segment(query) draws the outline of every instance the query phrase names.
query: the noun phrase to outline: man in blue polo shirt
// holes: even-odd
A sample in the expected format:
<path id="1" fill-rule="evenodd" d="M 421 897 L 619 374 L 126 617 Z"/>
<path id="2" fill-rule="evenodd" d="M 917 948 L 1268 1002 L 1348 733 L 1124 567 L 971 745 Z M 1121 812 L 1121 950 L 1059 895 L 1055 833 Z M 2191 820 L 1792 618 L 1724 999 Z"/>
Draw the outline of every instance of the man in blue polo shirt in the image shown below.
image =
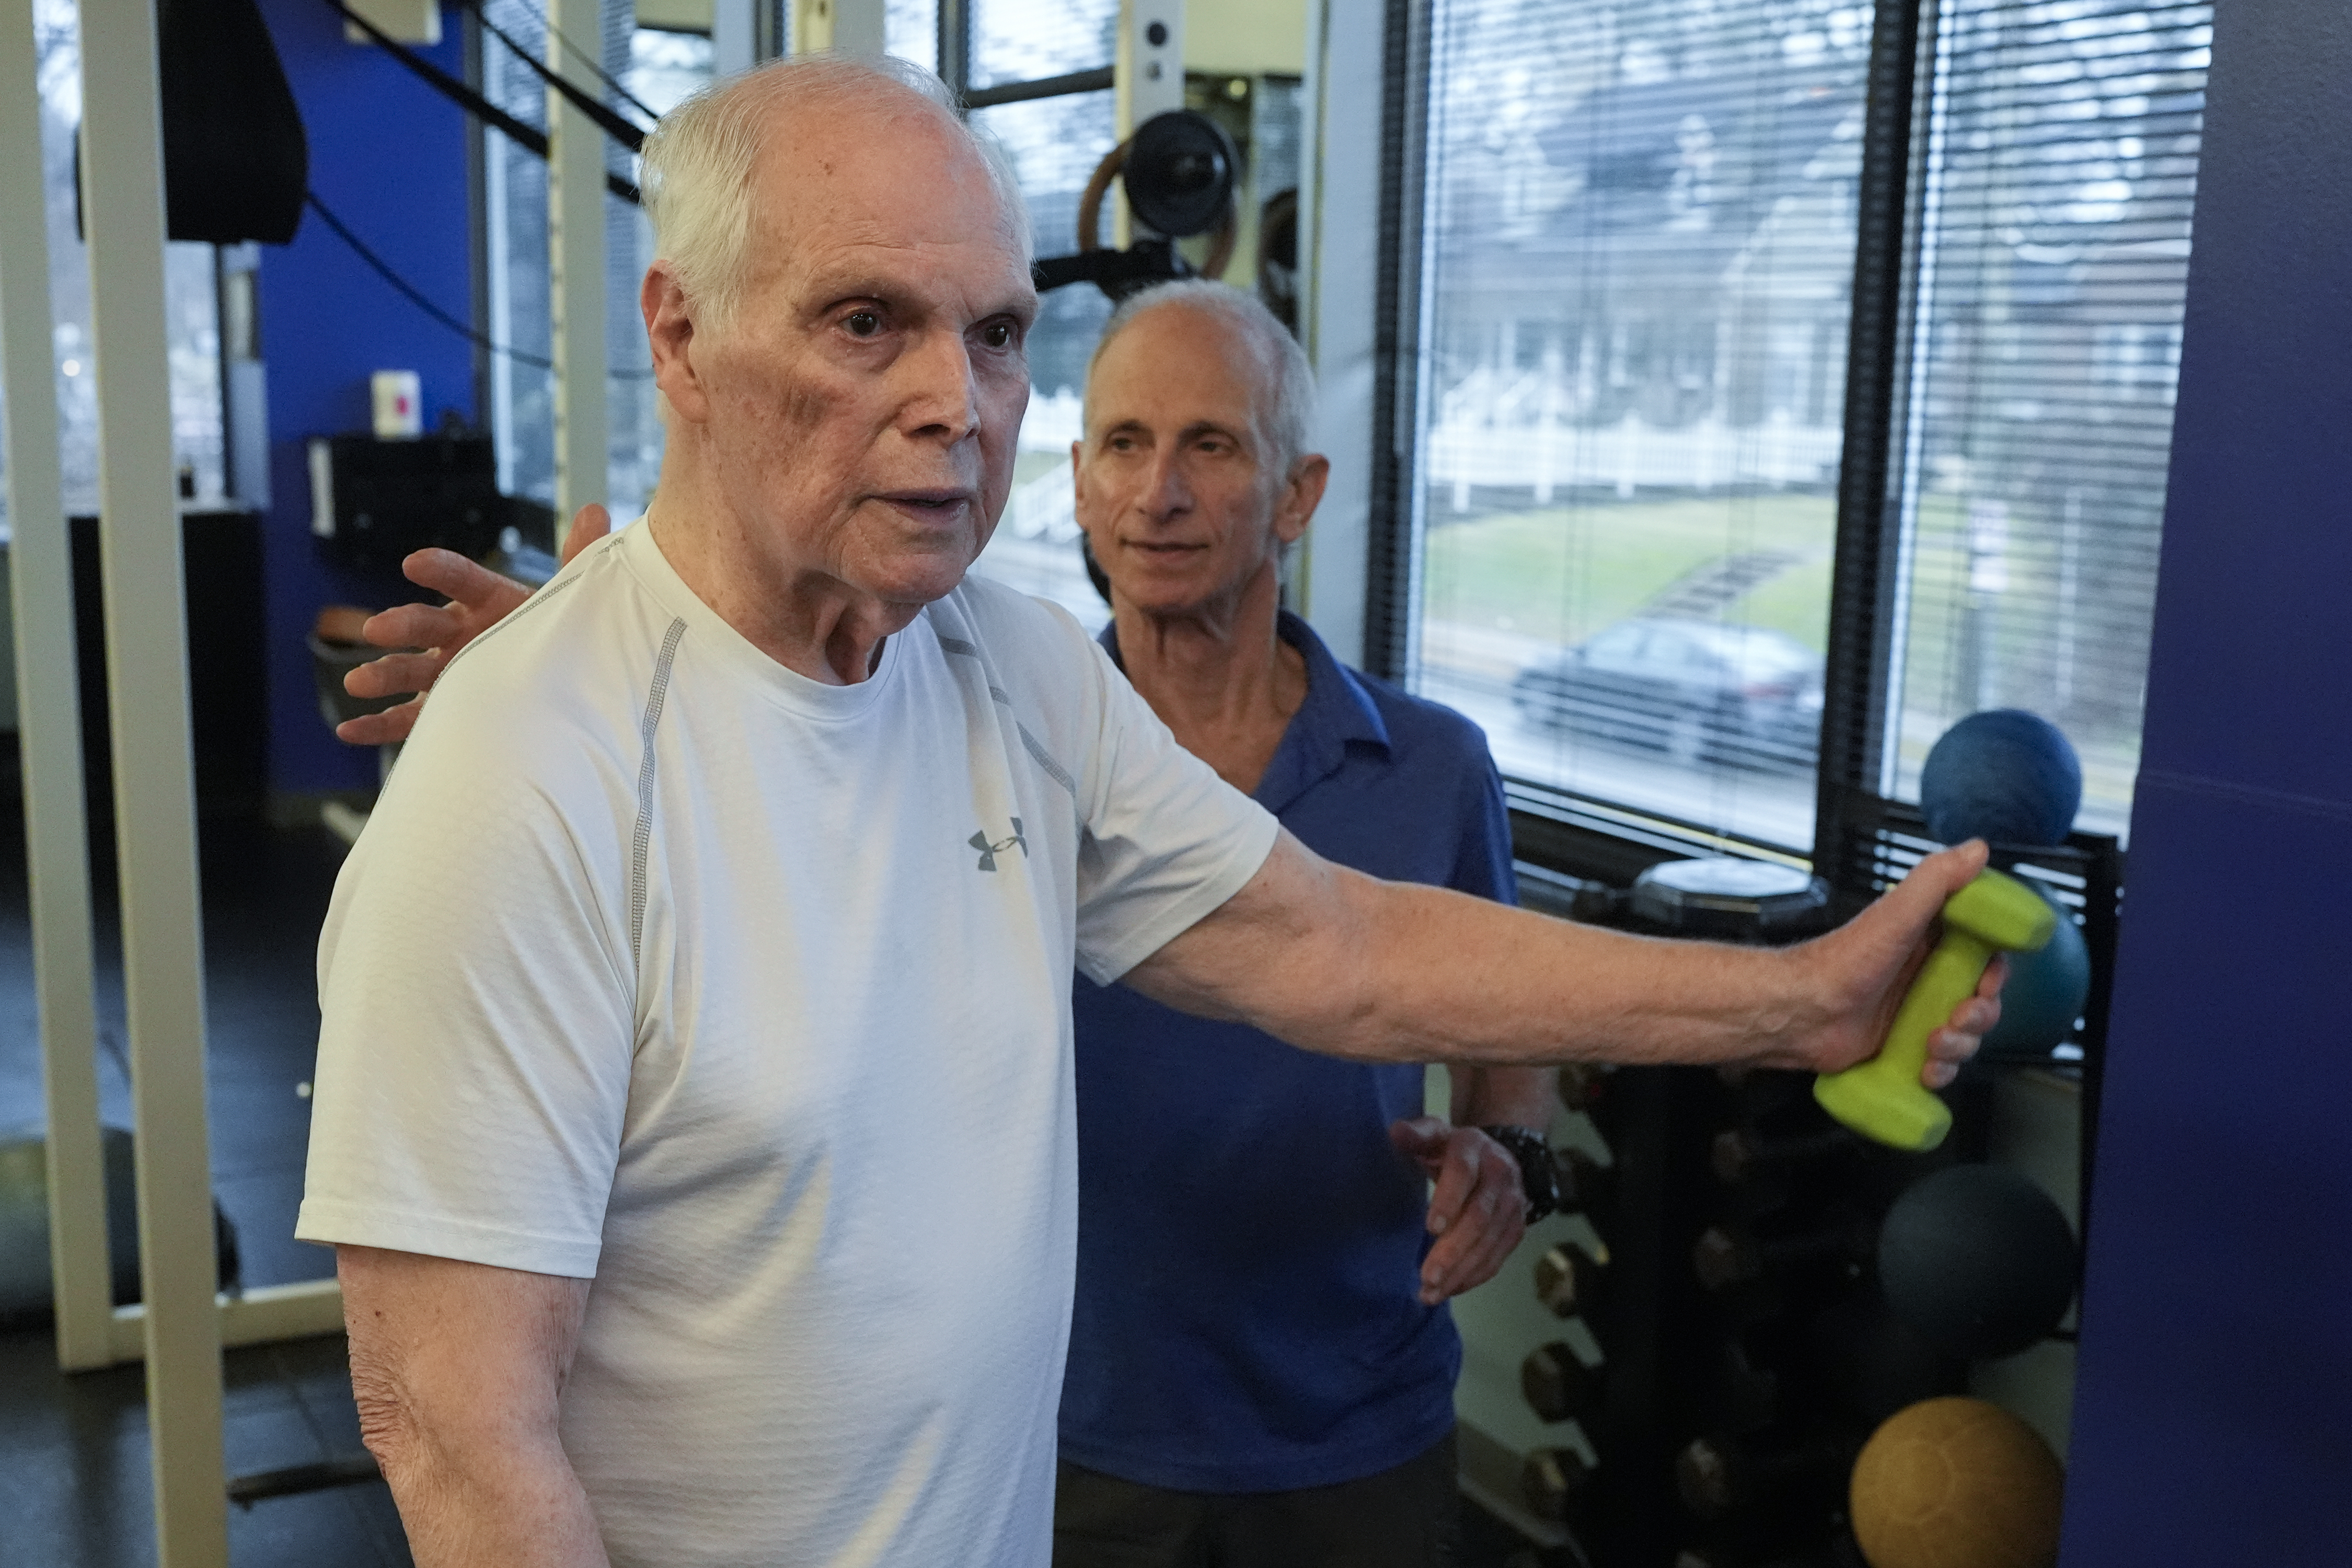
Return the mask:
<path id="1" fill-rule="evenodd" d="M 1422 1068 L 1360 1066 L 1307 1054 L 1249 1027 L 1202 1019 L 1080 979 L 1075 999 L 1080 1152 L 1079 1276 L 1061 1417 L 1055 1562 L 1059 1568 L 1179 1564 L 1372 1568 L 1444 1563 L 1456 1506 L 1452 1399 L 1461 1351 L 1444 1300 L 1492 1276 L 1522 1235 L 1528 1197 L 1517 1145 L 1538 1164 L 1549 1077 L 1526 1068 L 1457 1071 L 1451 1123 L 1423 1116 Z M 1514 892 L 1506 805 L 1482 732 L 1458 714 L 1348 670 L 1279 599 L 1279 557 L 1301 535 L 1321 495 L 1328 463 L 1303 450 L 1314 389 L 1304 353 L 1267 310 L 1239 289 L 1191 281 L 1134 296 L 1111 318 L 1088 377 L 1085 437 L 1075 448 L 1078 516 L 1117 616 L 1102 642 L 1176 737 L 1327 858 L 1373 874 L 1509 900 Z"/>

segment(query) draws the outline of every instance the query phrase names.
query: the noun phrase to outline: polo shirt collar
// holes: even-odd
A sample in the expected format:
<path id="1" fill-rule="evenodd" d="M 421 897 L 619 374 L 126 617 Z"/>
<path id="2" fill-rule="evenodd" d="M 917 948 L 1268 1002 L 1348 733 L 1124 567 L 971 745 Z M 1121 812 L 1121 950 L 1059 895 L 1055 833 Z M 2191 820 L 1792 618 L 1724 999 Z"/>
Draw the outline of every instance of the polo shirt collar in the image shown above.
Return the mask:
<path id="1" fill-rule="evenodd" d="M 1304 620 L 1286 610 L 1280 612 L 1276 635 L 1298 651 L 1305 661 L 1307 685 L 1305 698 L 1291 721 L 1254 795 L 1260 805 L 1277 814 L 1307 791 L 1339 770 L 1344 764 L 1350 742 L 1390 751 L 1391 740 L 1384 721 L 1363 681 L 1334 658 L 1322 639 Z M 1122 669 L 1115 619 L 1102 632 L 1098 640 L 1114 663 Z"/>

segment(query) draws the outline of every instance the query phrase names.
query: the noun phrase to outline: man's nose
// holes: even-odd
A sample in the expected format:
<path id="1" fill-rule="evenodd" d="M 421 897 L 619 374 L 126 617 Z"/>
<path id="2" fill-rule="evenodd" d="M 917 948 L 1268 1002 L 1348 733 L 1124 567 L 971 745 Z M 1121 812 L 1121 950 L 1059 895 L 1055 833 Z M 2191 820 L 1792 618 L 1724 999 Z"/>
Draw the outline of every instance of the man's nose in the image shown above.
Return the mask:
<path id="1" fill-rule="evenodd" d="M 940 331 L 922 333 L 899 359 L 897 368 L 904 396 L 902 419 L 910 435 L 940 437 L 952 445 L 975 432 L 980 425 L 982 404 L 971 358 L 960 333 Z"/>
<path id="2" fill-rule="evenodd" d="M 1180 452 L 1171 446 L 1160 447 L 1153 456 L 1138 504 L 1154 521 L 1164 521 L 1190 509 L 1192 500 Z"/>

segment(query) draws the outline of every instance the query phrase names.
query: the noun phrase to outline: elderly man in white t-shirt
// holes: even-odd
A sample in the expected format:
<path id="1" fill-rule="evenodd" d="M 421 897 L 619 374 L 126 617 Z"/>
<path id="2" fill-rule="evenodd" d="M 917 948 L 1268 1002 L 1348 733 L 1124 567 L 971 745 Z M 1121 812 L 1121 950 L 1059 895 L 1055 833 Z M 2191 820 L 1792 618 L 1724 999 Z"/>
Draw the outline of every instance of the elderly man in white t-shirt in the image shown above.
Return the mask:
<path id="1" fill-rule="evenodd" d="M 641 296 L 671 442 L 647 521 L 599 544 L 451 664 L 340 881 L 320 950 L 322 1037 L 303 1237 L 337 1245 L 362 1417 L 424 1565 L 1038 1564 L 1048 1556 L 1056 1401 L 1069 1314 L 1075 1219 L 1069 985 L 1073 969 L 1321 1051 L 1372 1061 L 1757 1061 L 1829 1069 L 1873 1051 L 1943 900 L 1983 864 L 1980 846 L 1939 855 L 1841 932 L 1786 952 L 1649 943 L 1333 868 L 1183 751 L 1066 614 L 964 575 L 1004 502 L 1027 383 L 1022 341 L 1035 310 L 1018 195 L 926 77 L 821 58 L 769 66 L 676 111 L 647 145 L 645 180 L 660 248 Z M 1934 1038 L 1937 1083 L 1997 1016 L 1993 975 Z"/>

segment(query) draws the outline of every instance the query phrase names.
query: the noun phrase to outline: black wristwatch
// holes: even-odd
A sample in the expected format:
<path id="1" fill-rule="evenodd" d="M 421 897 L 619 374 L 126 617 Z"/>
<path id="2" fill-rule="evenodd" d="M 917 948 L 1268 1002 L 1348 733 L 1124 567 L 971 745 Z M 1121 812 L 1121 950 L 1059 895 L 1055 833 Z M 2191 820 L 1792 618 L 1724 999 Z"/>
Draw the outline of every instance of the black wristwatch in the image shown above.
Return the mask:
<path id="1" fill-rule="evenodd" d="M 1527 1223 L 1530 1225 L 1556 1211 L 1559 1204 L 1558 1184 L 1549 1145 L 1541 1134 L 1526 1127 L 1514 1125 L 1486 1125 L 1478 1129 L 1510 1152 L 1519 1165 Z"/>

